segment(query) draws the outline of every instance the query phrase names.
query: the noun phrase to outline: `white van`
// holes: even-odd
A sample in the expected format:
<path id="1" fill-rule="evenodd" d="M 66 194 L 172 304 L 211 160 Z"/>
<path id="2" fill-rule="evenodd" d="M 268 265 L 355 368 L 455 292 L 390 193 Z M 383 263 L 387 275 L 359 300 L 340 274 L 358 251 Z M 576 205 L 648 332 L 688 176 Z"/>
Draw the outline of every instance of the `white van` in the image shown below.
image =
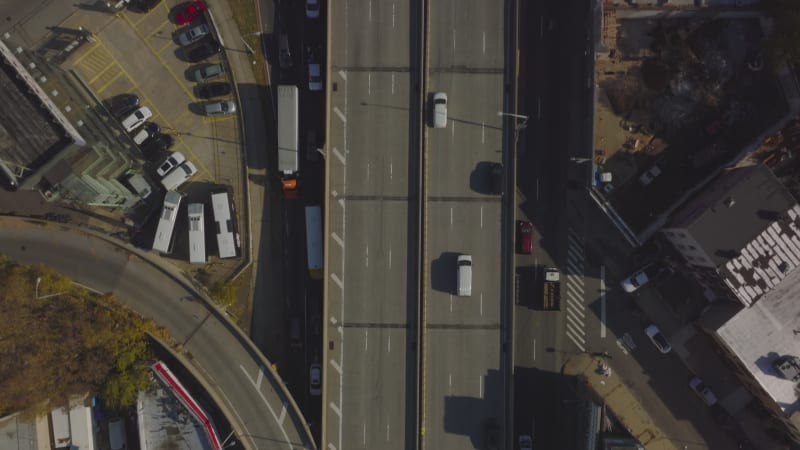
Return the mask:
<path id="1" fill-rule="evenodd" d="M 125 426 L 124 420 L 120 418 L 109 421 L 108 426 L 110 446 L 111 450 L 122 450 L 127 449 Z"/>
<path id="2" fill-rule="evenodd" d="M 472 286 L 472 259 L 471 255 L 459 255 L 457 259 L 457 296 L 471 296 Z"/>

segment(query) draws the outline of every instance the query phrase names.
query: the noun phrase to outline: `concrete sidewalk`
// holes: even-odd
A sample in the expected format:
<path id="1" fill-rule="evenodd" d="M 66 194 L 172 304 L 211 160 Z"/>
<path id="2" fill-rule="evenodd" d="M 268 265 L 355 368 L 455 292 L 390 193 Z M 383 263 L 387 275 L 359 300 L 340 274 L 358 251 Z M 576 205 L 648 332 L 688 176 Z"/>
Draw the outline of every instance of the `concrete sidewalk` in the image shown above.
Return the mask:
<path id="1" fill-rule="evenodd" d="M 622 423 L 630 434 L 648 450 L 680 450 L 684 448 L 672 442 L 655 424 L 644 407 L 616 374 L 612 364 L 604 359 L 585 353 L 572 356 L 567 360 L 562 369 L 562 374 L 573 376 L 589 390 L 594 396 L 593 400 L 609 408 Z M 604 362 L 612 369 L 610 376 L 603 375 L 598 369 L 599 365 Z"/>

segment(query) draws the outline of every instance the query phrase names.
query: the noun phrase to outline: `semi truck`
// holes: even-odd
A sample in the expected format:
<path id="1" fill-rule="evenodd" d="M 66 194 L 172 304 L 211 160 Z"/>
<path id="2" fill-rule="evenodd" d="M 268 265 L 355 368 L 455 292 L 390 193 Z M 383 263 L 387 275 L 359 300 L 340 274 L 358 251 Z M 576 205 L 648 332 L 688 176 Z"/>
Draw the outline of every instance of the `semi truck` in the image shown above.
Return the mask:
<path id="1" fill-rule="evenodd" d="M 561 291 L 560 286 L 560 273 L 557 268 L 549 267 L 542 267 L 542 306 L 543 310 L 560 310 Z"/>
<path id="2" fill-rule="evenodd" d="M 299 168 L 298 157 L 298 87 L 293 85 L 278 85 L 278 167 L 281 177 L 282 190 L 286 199 L 294 199 L 297 195 L 297 180 Z"/>

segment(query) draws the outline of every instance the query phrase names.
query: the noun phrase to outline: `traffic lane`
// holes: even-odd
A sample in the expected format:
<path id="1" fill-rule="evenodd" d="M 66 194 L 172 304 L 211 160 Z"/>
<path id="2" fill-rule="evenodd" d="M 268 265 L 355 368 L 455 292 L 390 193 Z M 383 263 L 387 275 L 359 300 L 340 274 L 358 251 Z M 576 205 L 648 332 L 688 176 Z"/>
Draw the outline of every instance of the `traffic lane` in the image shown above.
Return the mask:
<path id="1" fill-rule="evenodd" d="M 416 438 L 414 421 L 408 421 L 409 413 L 413 418 L 415 389 L 414 361 L 416 354 L 408 343 L 408 327 L 376 326 L 346 326 L 344 332 L 344 360 L 340 373 L 332 365 L 328 366 L 331 378 L 343 384 L 341 403 L 342 407 L 342 439 L 340 448 L 356 448 L 405 449 L 412 445 Z"/>
<path id="2" fill-rule="evenodd" d="M 158 318 L 158 324 L 166 327 L 172 336 L 184 345 L 203 373 L 228 403 L 227 409 L 237 415 L 237 422 L 245 426 L 245 435 L 240 439 L 250 439 L 253 445 L 256 435 L 264 440 L 301 444 L 298 432 L 290 424 L 298 425 L 293 416 L 288 424 L 278 416 L 285 401 L 270 376 L 266 377 L 266 385 L 258 374 L 261 369 L 259 362 L 253 364 L 252 348 L 242 346 L 243 336 L 234 336 L 226 323 L 220 322 L 202 302 L 196 301 L 194 295 L 159 269 L 132 256 L 124 250 L 81 233 L 75 233 L 53 228 L 0 228 L 0 252 L 26 263 L 43 263 L 81 283 L 101 291 L 113 292 L 124 302 L 145 316 Z M 252 448 L 264 447 L 255 443 Z M 275 420 L 262 420 L 270 416 Z"/>
<path id="3" fill-rule="evenodd" d="M 347 206 L 347 234 L 345 243 L 344 318 L 346 324 L 369 324 L 397 326 L 405 326 L 407 319 L 406 315 L 409 303 L 415 301 L 416 295 L 412 286 L 409 286 L 406 262 L 409 244 L 407 237 L 408 204 L 403 202 L 348 201 Z"/>
<path id="4" fill-rule="evenodd" d="M 435 74 L 431 80 L 431 92 L 428 96 L 428 105 L 427 112 L 430 117 L 432 92 L 442 91 L 448 94 L 448 117 L 447 128 L 441 129 L 427 128 L 427 146 L 429 174 L 428 179 L 428 192 L 431 197 L 454 196 L 490 195 L 489 169 L 491 162 L 503 162 L 502 145 L 502 117 L 498 115 L 502 108 L 502 75 L 468 75 L 448 74 Z"/>
<path id="5" fill-rule="evenodd" d="M 346 191 L 348 195 L 365 195 L 380 198 L 390 197 L 398 200 L 407 197 L 409 188 L 408 177 L 410 168 L 415 164 L 409 146 L 409 134 L 410 112 L 408 106 L 409 84 L 407 73 L 383 73 L 359 72 L 347 74 L 348 84 L 346 107 L 346 150 L 338 150 L 343 154 L 346 161 Z"/>
<path id="6" fill-rule="evenodd" d="M 410 16 L 410 1 L 390 2 L 354 2 L 346 0 L 342 6 L 331 11 L 332 17 L 331 36 L 343 36 L 342 42 L 330 46 L 334 70 L 338 67 L 357 68 L 409 68 Z"/>
<path id="7" fill-rule="evenodd" d="M 505 63 L 504 58 L 505 7 L 503 2 L 469 1 L 450 0 L 429 3 L 429 53 L 430 69 L 434 71 L 447 68 L 496 69 L 502 72 Z"/>
<path id="8" fill-rule="evenodd" d="M 439 200 L 429 200 L 428 215 L 428 253 L 432 259 L 430 263 L 430 288 L 426 309 L 428 322 L 455 324 L 466 322 L 496 325 L 500 323 L 500 250 L 499 246 L 500 228 L 500 202 L 490 200 L 475 202 Z M 456 259 L 462 254 L 471 254 L 473 261 L 471 297 L 456 297 L 457 270 Z"/>
<path id="9" fill-rule="evenodd" d="M 425 333 L 426 350 L 425 389 L 426 393 L 425 418 L 425 447 L 449 449 L 462 448 L 484 448 L 484 427 L 487 419 L 494 419 L 499 424 L 504 423 L 504 376 L 499 372 L 500 362 L 500 329 L 495 326 L 486 326 L 466 320 L 460 325 L 448 325 L 427 321 Z M 502 432 L 498 448 L 506 448 L 502 443 Z"/>

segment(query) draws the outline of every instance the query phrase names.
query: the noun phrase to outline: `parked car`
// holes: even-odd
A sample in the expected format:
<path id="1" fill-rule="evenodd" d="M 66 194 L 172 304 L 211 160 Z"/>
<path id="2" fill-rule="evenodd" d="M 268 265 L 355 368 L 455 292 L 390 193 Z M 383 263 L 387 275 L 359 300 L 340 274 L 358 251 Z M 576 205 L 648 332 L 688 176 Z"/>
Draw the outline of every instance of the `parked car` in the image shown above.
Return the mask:
<path id="1" fill-rule="evenodd" d="M 504 191 L 504 169 L 502 163 L 492 163 L 490 167 L 489 174 L 490 190 L 493 195 L 503 195 Z"/>
<path id="2" fill-rule="evenodd" d="M 166 175 L 162 180 L 162 184 L 167 191 L 175 190 L 190 178 L 197 173 L 197 169 L 193 163 L 189 161 L 186 161 Z"/>
<path id="3" fill-rule="evenodd" d="M 694 376 L 689 382 L 690 387 L 708 406 L 712 406 L 717 403 L 717 399 L 714 393 L 710 389 L 703 381 L 700 377 Z"/>
<path id="4" fill-rule="evenodd" d="M 288 35 L 285 33 L 280 33 L 278 39 L 278 46 L 279 64 L 280 68 L 285 70 L 291 68 L 293 64 L 291 53 L 288 40 Z"/>
<path id="5" fill-rule="evenodd" d="M 207 103 L 205 106 L 205 113 L 209 116 L 233 114 L 236 110 L 236 104 L 231 101 L 220 101 L 218 102 Z"/>
<path id="6" fill-rule="evenodd" d="M 487 450 L 498 450 L 499 446 L 500 434 L 500 429 L 498 423 L 493 419 L 487 419 L 484 425 L 484 448 Z"/>
<path id="7" fill-rule="evenodd" d="M 230 94 L 231 90 L 231 84 L 224 82 L 216 82 L 203 85 L 197 87 L 197 96 L 201 98 L 210 98 L 224 96 Z"/>
<path id="8" fill-rule="evenodd" d="M 666 268 L 661 262 L 653 262 L 641 268 L 628 277 L 621 281 L 621 286 L 624 291 L 628 293 L 632 293 L 668 270 Z"/>
<path id="9" fill-rule="evenodd" d="M 142 145 L 145 141 L 154 136 L 160 132 L 160 127 L 155 123 L 151 122 L 147 122 L 139 131 L 133 138 L 134 142 L 138 145 Z"/>
<path id="10" fill-rule="evenodd" d="M 320 14 L 320 9 L 319 0 L 306 0 L 306 7 L 305 5 L 306 13 L 307 18 L 318 18 Z"/>
<path id="11" fill-rule="evenodd" d="M 433 128 L 445 128 L 447 124 L 447 106 L 448 98 L 446 94 L 442 92 L 438 92 L 433 95 Z"/>
<path id="12" fill-rule="evenodd" d="M 221 64 L 215 64 L 203 67 L 194 71 L 194 80 L 197 82 L 204 82 L 222 75 L 226 72 L 224 68 Z"/>
<path id="13" fill-rule="evenodd" d="M 309 78 L 308 85 L 310 91 L 322 91 L 323 87 L 320 64 L 314 63 L 309 63 L 308 66 Z"/>
<path id="14" fill-rule="evenodd" d="M 205 4 L 202 0 L 196 0 L 185 5 L 182 10 L 178 12 L 175 16 L 175 22 L 179 25 L 186 25 L 194 20 L 204 12 L 207 8 Z"/>
<path id="15" fill-rule="evenodd" d="M 186 161 L 184 155 L 180 152 L 174 152 L 163 161 L 159 166 L 156 171 L 159 177 L 163 177 L 181 164 Z"/>
<path id="16" fill-rule="evenodd" d="M 116 117 L 122 117 L 131 112 L 139 106 L 140 100 L 136 94 L 121 94 L 113 97 L 109 103 L 111 113 Z"/>
<path id="17" fill-rule="evenodd" d="M 317 396 L 321 395 L 321 364 L 315 363 L 310 365 L 310 394 L 313 396 Z"/>
<path id="18" fill-rule="evenodd" d="M 177 39 L 181 46 L 187 46 L 197 41 L 210 34 L 210 27 L 206 24 L 200 24 L 178 34 Z"/>
<path id="19" fill-rule="evenodd" d="M 155 136 L 147 140 L 140 148 L 144 155 L 149 159 L 151 159 L 170 149 L 174 145 L 175 141 L 172 135 L 159 133 Z"/>
<path id="20" fill-rule="evenodd" d="M 152 117 L 152 113 L 148 107 L 141 107 L 135 111 L 121 121 L 123 128 L 129 133 L 141 126 L 144 122 Z"/>
<path id="21" fill-rule="evenodd" d="M 519 253 L 524 254 L 532 254 L 532 240 L 533 226 L 530 221 L 526 221 L 519 220 L 517 223 L 517 244 Z"/>
<path id="22" fill-rule="evenodd" d="M 186 49 L 186 57 L 189 62 L 199 62 L 221 52 L 222 48 L 216 40 L 209 38 L 194 45 Z"/>
<path id="23" fill-rule="evenodd" d="M 519 450 L 532 450 L 533 446 L 532 445 L 532 437 L 529 435 L 520 435 L 519 438 Z"/>
<path id="24" fill-rule="evenodd" d="M 645 334 L 649 337 L 652 342 L 661 353 L 666 354 L 671 351 L 671 346 L 667 339 L 656 325 L 652 324 L 645 329 Z"/>

